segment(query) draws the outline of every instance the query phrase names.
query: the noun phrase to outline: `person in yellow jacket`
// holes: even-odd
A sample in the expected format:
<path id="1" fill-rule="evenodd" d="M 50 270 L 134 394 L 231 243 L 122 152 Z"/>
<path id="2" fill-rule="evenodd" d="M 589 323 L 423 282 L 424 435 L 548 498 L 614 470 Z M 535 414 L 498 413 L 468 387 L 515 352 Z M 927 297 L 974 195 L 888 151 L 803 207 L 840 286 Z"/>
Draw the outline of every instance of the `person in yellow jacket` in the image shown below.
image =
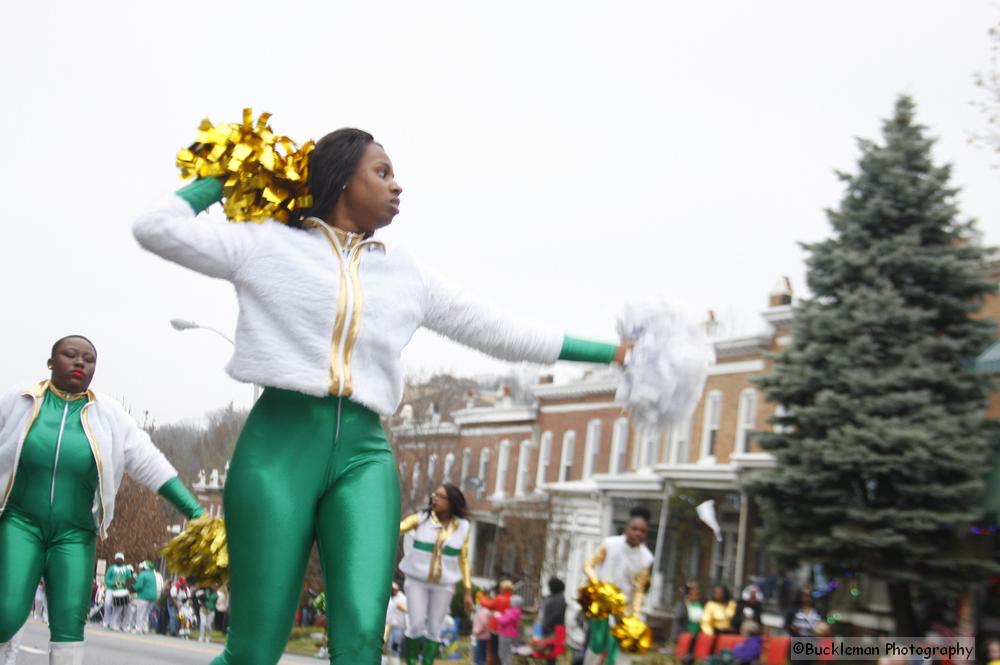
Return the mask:
<path id="1" fill-rule="evenodd" d="M 400 531 L 404 536 L 404 555 L 399 568 L 405 574 L 405 591 L 408 602 L 408 619 L 405 634 L 404 655 L 408 665 L 417 665 L 418 654 L 422 651 L 424 665 L 432 665 L 440 649 L 443 623 L 448 613 L 456 584 L 461 580 L 465 590 L 464 604 L 467 612 L 472 613 L 473 605 L 469 545 L 470 525 L 466 500 L 460 489 L 451 483 L 444 483 L 433 492 L 427 510 L 409 516 L 401 522 Z"/>
<path id="2" fill-rule="evenodd" d="M 711 635 L 718 633 L 730 633 L 735 632 L 732 623 L 737 607 L 736 601 L 731 599 L 728 589 L 722 585 L 714 585 L 712 592 L 712 598 L 704 606 L 700 626 L 702 632 Z"/>

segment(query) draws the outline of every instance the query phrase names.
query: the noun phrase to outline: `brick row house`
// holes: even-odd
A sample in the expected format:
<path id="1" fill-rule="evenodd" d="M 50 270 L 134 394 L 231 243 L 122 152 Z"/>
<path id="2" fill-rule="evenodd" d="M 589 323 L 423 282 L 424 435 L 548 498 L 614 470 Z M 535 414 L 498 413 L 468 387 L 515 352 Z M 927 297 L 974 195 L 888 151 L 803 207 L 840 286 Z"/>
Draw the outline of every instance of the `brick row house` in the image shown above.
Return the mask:
<path id="1" fill-rule="evenodd" d="M 451 413 L 451 422 L 444 422 L 435 414 L 418 425 L 412 417 L 390 429 L 398 457 L 405 511 L 424 508 L 432 486 L 446 479 L 463 487 L 473 512 L 473 569 L 478 583 L 487 584 L 503 573 L 520 577 L 522 593 L 532 599 L 547 575 L 560 575 L 572 590 L 582 582 L 582 563 L 605 536 L 620 531 L 632 506 L 645 505 L 652 515 L 649 543 L 655 554 L 654 577 L 647 608 L 654 620 L 667 621 L 679 585 L 683 580 L 721 581 L 737 588 L 751 578 L 769 574 L 767 558 L 755 547 L 753 535 L 757 519 L 750 499 L 739 492 L 741 474 L 772 464 L 771 457 L 758 450 L 751 432 L 764 428 L 774 411 L 751 381 L 771 369 L 767 355 L 790 342 L 791 289 L 785 280 L 770 298 L 759 335 L 735 338 L 713 337 L 717 360 L 711 368 L 703 396 L 689 421 L 664 432 L 639 428 L 615 399 L 616 371 L 596 366 L 578 380 L 559 385 L 544 376 L 530 388 L 531 403 L 515 403 L 505 394 L 488 406 L 471 405 Z M 708 498 L 715 499 L 722 537 L 720 542 L 694 515 L 694 506 Z"/>
<path id="2" fill-rule="evenodd" d="M 792 289 L 783 279 L 769 296 L 758 334 L 736 337 L 715 335 L 714 316 L 705 323 L 717 353 L 701 398 L 689 421 L 661 432 L 639 427 L 615 399 L 616 371 L 595 365 L 578 380 L 557 384 L 544 375 L 517 403 L 501 391 L 493 404 L 482 405 L 470 400 L 467 407 L 453 411 L 448 423 L 432 412 L 423 424 L 407 423 L 390 429 L 399 457 L 405 508 L 423 509 L 432 486 L 445 478 L 464 487 L 473 513 L 473 567 L 477 584 L 489 585 L 501 574 L 520 578 L 520 592 L 532 601 L 549 574 L 563 578 L 571 592 L 583 582 L 582 564 L 604 537 L 621 531 L 633 506 L 644 505 L 652 515 L 648 543 L 654 554 L 654 573 L 646 609 L 653 625 L 668 625 L 681 582 L 697 579 L 703 586 L 720 582 L 735 590 L 754 580 L 774 602 L 764 616 L 765 625 L 781 626 L 779 581 L 786 575 L 803 580 L 809 571 L 777 571 L 754 537 L 760 518 L 752 497 L 740 489 L 745 476 L 774 465 L 773 458 L 760 450 L 752 433 L 770 429 L 769 420 L 780 407 L 767 401 L 753 379 L 771 372 L 771 355 L 790 345 L 793 316 Z M 888 598 L 883 584 L 863 584 L 860 597 L 852 600 L 853 611 L 841 612 L 841 620 L 867 630 L 890 630 Z M 720 530 L 719 538 L 696 517 L 694 506 L 713 498 Z M 981 357 L 978 365 L 1000 376 L 1000 341 Z M 1000 297 L 987 300 L 981 314 L 1000 321 Z M 1000 392 L 994 394 L 986 415 L 1000 418 Z M 990 262 L 990 278 L 1000 282 L 1000 259 Z M 1000 469 L 996 469 L 996 502 L 1000 513 Z"/>

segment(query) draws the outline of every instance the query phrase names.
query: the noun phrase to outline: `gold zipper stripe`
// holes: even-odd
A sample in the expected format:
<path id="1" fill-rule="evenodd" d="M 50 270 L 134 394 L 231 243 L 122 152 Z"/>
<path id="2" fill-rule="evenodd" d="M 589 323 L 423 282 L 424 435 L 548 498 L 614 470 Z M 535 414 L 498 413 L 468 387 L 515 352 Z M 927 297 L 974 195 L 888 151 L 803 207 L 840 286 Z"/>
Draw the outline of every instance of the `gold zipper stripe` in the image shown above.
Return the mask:
<path id="1" fill-rule="evenodd" d="M 360 243 L 355 248 L 351 257 L 349 268 L 353 286 L 354 303 L 350 330 L 345 344 L 344 357 L 344 370 L 345 381 L 344 396 L 350 396 L 353 392 L 353 381 L 351 363 L 353 348 L 359 333 L 361 324 L 361 316 L 363 309 L 363 295 L 360 280 L 360 268 L 361 250 L 365 243 Z"/>
<path id="2" fill-rule="evenodd" d="M 317 224 L 329 243 L 338 261 L 339 267 L 339 285 L 337 309 L 334 328 L 332 335 L 329 371 L 329 382 L 328 393 L 332 395 L 339 394 L 339 340 L 343 333 L 344 321 L 346 317 L 346 276 L 339 242 L 333 233 L 323 224 Z"/>

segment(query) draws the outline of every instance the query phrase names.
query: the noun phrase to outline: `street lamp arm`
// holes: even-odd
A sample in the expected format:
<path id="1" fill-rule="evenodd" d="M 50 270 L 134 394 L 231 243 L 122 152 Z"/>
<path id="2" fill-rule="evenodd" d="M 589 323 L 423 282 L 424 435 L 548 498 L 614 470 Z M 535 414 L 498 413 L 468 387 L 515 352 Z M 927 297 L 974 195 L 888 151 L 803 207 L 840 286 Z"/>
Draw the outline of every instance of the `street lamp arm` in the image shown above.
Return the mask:
<path id="1" fill-rule="evenodd" d="M 182 331 L 196 329 L 201 329 L 213 332 L 221 337 L 235 347 L 235 341 L 220 331 L 210 326 L 203 325 L 192 321 L 176 318 L 174 318 L 169 320 L 171 325 L 176 331 Z"/>
<path id="2" fill-rule="evenodd" d="M 227 341 L 235 347 L 235 343 L 233 339 L 216 329 L 208 326 L 201 325 L 198 327 L 215 333 Z"/>

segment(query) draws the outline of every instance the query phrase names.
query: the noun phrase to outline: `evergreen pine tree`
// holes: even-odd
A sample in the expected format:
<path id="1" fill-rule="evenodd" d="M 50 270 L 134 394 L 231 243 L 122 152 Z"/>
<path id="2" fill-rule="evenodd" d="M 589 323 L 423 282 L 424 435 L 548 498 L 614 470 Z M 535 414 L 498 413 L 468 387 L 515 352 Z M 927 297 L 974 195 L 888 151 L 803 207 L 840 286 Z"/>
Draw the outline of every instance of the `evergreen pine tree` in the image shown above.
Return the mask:
<path id="1" fill-rule="evenodd" d="M 774 418 L 775 432 L 759 434 L 761 446 L 778 460 L 775 469 L 747 482 L 765 515 L 763 536 L 770 551 L 783 563 L 822 563 L 830 573 L 861 572 L 887 582 L 898 635 L 915 635 L 914 591 L 956 590 L 992 570 L 992 564 L 968 546 L 964 534 L 979 515 L 984 470 L 990 456 L 990 436 L 983 415 L 990 388 L 989 378 L 972 374 L 969 362 L 993 340 L 994 324 L 972 318 L 994 286 L 986 279 L 984 250 L 966 241 L 974 225 L 960 221 L 948 166 L 935 166 L 931 153 L 933 141 L 915 121 L 913 101 L 906 96 L 898 98 L 893 117 L 883 123 L 884 145 L 861 139 L 858 173 L 838 174 L 847 189 L 838 209 L 826 211 L 834 233 L 829 239 L 806 246 L 810 297 L 796 306 L 793 342 L 775 361 L 774 373 L 761 381 L 769 400 L 785 406 L 786 415 Z"/>

